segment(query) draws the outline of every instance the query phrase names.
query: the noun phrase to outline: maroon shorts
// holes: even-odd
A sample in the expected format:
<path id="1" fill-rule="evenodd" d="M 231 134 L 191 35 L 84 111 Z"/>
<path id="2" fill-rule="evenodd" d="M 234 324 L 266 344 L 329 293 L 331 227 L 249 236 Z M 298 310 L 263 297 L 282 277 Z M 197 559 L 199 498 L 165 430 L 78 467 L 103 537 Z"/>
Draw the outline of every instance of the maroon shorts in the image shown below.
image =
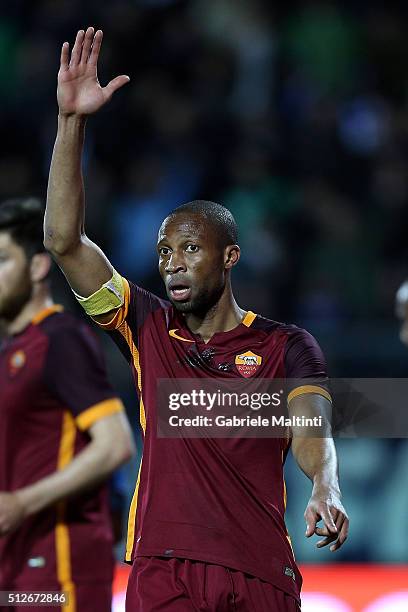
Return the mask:
<path id="1" fill-rule="evenodd" d="M 152 557 L 140 557 L 134 562 L 129 579 L 126 598 L 126 612 L 277 612 L 299 612 L 300 606 L 294 598 L 270 584 L 250 575 L 218 565 L 185 559 Z"/>
<path id="2" fill-rule="evenodd" d="M 112 600 L 112 585 L 108 582 L 82 582 L 73 584 L 73 593 L 68 592 L 69 599 L 67 606 L 20 606 L 4 607 L 0 605 L 0 612 L 29 612 L 33 610 L 44 612 L 111 612 Z M 61 591 L 61 585 L 48 583 L 46 584 L 18 584 L 6 590 L 35 592 L 50 591 Z"/>

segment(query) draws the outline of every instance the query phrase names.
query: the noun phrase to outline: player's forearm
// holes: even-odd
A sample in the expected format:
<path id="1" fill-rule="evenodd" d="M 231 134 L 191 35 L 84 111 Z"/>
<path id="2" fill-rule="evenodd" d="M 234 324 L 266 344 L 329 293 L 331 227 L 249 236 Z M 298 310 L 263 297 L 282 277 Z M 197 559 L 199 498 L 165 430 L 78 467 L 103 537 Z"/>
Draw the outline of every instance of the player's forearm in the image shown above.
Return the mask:
<path id="1" fill-rule="evenodd" d="M 17 493 L 24 508 L 26 517 L 33 514 L 63 499 L 87 489 L 103 481 L 119 466 L 129 460 L 133 453 L 133 448 L 131 442 L 113 450 L 92 440 L 85 449 L 77 455 L 67 467 L 50 475 L 27 487 L 20 489 Z"/>
<path id="2" fill-rule="evenodd" d="M 340 494 L 338 475 L 338 464 L 336 451 L 333 439 L 324 437 L 320 438 L 295 437 L 292 442 L 292 452 L 299 466 L 302 470 L 310 479 L 313 483 L 314 488 L 323 488 Z"/>
<path id="3" fill-rule="evenodd" d="M 58 130 L 53 152 L 50 170 L 47 195 L 47 202 L 44 226 L 44 243 L 47 249 L 57 255 L 66 253 L 78 244 L 84 229 L 84 189 L 82 171 L 82 155 L 85 132 L 85 117 L 76 115 L 60 115 L 58 119 Z"/>

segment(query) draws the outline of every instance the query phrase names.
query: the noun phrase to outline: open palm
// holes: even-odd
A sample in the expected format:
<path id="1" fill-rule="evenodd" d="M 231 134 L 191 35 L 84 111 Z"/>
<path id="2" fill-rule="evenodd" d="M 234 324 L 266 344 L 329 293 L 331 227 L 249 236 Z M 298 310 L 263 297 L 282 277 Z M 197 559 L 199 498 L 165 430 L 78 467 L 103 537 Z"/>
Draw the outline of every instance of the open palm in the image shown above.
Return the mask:
<path id="1" fill-rule="evenodd" d="M 124 75 L 118 76 L 109 82 L 105 87 L 101 87 L 97 75 L 97 63 L 102 41 L 103 33 L 99 29 L 94 35 L 94 29 L 90 26 L 86 31 L 80 30 L 77 34 L 70 58 L 69 57 L 69 45 L 66 41 L 62 47 L 60 69 L 58 75 L 58 82 L 57 97 L 60 113 L 65 114 L 89 115 L 95 112 L 110 100 L 114 92 L 129 81 L 129 77 Z"/>

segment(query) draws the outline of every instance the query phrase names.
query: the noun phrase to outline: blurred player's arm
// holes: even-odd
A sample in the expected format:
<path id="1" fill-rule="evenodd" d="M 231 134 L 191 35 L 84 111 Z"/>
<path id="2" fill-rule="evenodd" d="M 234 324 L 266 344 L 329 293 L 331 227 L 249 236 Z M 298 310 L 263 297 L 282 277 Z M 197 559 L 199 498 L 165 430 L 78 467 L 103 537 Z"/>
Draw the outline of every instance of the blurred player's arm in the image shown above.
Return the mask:
<path id="1" fill-rule="evenodd" d="M 110 81 L 106 87 L 101 87 L 97 77 L 97 63 L 102 40 L 102 31 L 94 32 L 93 28 L 88 28 L 86 32 L 80 30 L 77 34 L 73 49 L 70 57 L 68 43 L 64 43 L 61 53 L 57 95 L 59 109 L 58 130 L 51 163 L 47 196 L 47 204 L 44 225 L 44 245 L 48 249 L 66 277 L 72 289 L 81 296 L 87 297 L 93 294 L 112 278 L 113 270 L 112 266 L 102 251 L 86 235 L 84 225 L 85 198 L 82 171 L 82 157 L 87 116 L 96 112 L 109 101 L 114 92 L 129 81 L 129 77 L 122 75 Z M 102 315 L 102 320 L 109 317 Z"/>
<path id="2" fill-rule="evenodd" d="M 48 331 L 48 348 L 42 371 L 42 380 L 48 392 L 62 408 L 60 440 L 55 458 L 55 469 L 50 465 L 50 474 L 12 493 L 0 493 L 0 535 L 14 530 L 27 517 L 61 500 L 93 487 L 104 480 L 118 467 L 129 459 L 134 452 L 134 443 L 123 404 L 109 383 L 102 353 L 98 340 L 88 327 L 76 321 L 68 321 Z M 81 451 L 75 454 L 75 443 L 79 432 L 87 432 L 89 440 Z"/>
<path id="3" fill-rule="evenodd" d="M 90 488 L 106 479 L 115 469 L 130 459 L 134 452 L 134 447 L 129 426 L 123 411 L 102 418 L 97 421 L 87 430 L 91 438 L 90 442 L 64 469 L 55 472 L 31 485 L 11 493 L 5 492 L 0 492 L 0 536 L 14 531 L 26 517 L 30 516 L 59 501 Z"/>
<path id="4" fill-rule="evenodd" d="M 346 512 L 341 502 L 341 494 L 338 476 L 338 465 L 336 449 L 331 434 L 331 402 L 321 395 L 313 393 L 306 393 L 294 397 L 289 403 L 289 416 L 322 417 L 322 426 L 316 438 L 316 428 L 292 427 L 292 452 L 300 468 L 309 477 L 313 484 L 312 494 L 304 514 L 307 526 L 306 537 L 316 534 L 324 538 L 317 543 L 318 548 L 332 544 L 329 550 L 333 552 L 340 548 L 347 538 L 349 526 L 349 520 Z M 317 525 L 322 519 L 323 523 L 321 527 Z"/>

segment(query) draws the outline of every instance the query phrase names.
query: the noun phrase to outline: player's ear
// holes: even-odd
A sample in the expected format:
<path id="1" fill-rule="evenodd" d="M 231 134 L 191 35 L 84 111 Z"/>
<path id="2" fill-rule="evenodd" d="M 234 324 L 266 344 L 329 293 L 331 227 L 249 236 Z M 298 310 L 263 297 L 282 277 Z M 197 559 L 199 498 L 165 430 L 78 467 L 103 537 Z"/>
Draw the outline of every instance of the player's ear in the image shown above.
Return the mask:
<path id="1" fill-rule="evenodd" d="M 30 274 L 32 282 L 40 282 L 44 280 L 48 275 L 50 271 L 51 267 L 51 260 L 50 256 L 46 253 L 38 253 L 33 256 L 31 260 L 30 267 Z"/>
<path id="2" fill-rule="evenodd" d="M 240 256 L 240 247 L 237 245 L 230 245 L 225 248 L 225 259 L 224 261 L 225 269 L 230 269 L 238 263 Z"/>

